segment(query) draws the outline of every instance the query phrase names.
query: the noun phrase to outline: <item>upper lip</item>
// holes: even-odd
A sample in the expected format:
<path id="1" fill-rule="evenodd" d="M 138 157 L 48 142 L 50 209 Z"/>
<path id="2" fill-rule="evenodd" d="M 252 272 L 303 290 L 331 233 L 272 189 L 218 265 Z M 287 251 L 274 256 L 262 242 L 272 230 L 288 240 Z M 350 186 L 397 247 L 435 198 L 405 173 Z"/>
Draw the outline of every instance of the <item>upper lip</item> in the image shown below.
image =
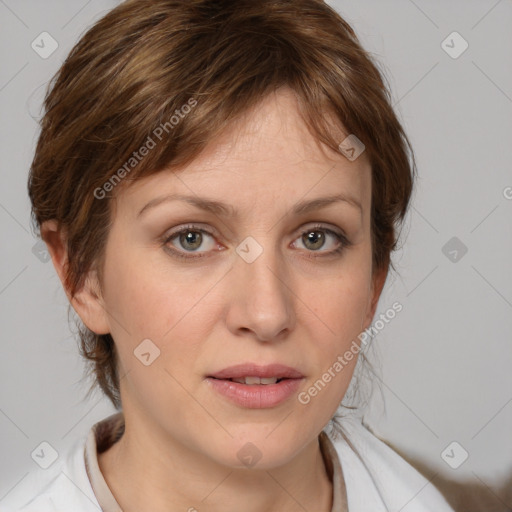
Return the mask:
<path id="1" fill-rule="evenodd" d="M 251 376 L 263 378 L 277 377 L 278 378 L 302 378 L 304 377 L 302 373 L 296 369 L 282 364 L 271 364 L 263 366 L 252 363 L 245 363 L 226 368 L 208 376 L 220 379 L 224 379 L 241 378 Z"/>

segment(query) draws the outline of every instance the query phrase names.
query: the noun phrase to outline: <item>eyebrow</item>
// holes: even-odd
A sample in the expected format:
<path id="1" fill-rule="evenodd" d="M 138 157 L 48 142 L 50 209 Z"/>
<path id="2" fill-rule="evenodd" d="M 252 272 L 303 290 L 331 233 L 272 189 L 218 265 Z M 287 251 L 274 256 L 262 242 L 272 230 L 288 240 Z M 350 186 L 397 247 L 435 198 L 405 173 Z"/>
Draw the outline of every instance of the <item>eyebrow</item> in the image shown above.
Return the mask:
<path id="1" fill-rule="evenodd" d="M 233 217 L 238 217 L 238 211 L 231 205 L 208 198 L 178 194 L 172 194 L 155 198 L 147 203 L 137 214 L 137 218 L 141 217 L 144 213 L 162 203 L 173 201 L 182 201 L 203 210 L 220 216 Z M 303 200 L 296 203 L 292 209 L 292 214 L 303 214 L 326 207 L 334 203 L 340 202 L 344 202 L 358 209 L 362 212 L 362 207 L 360 202 L 354 198 L 345 194 L 337 194 L 335 195 L 322 197 L 311 200 Z"/>

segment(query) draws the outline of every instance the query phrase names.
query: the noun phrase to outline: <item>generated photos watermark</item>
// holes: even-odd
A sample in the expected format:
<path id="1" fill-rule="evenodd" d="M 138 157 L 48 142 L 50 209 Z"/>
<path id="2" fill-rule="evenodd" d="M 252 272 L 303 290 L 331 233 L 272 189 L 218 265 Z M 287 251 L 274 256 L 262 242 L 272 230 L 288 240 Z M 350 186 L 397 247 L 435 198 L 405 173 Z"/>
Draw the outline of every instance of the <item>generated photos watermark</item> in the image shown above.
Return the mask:
<path id="1" fill-rule="evenodd" d="M 396 300 L 385 312 L 380 314 L 379 319 L 375 321 L 372 325 L 358 335 L 359 343 L 354 339 L 349 349 L 346 350 L 343 355 L 339 355 L 336 360 L 322 375 L 317 381 L 305 391 L 298 393 L 298 400 L 301 404 L 306 405 L 311 401 L 311 398 L 316 396 L 325 388 L 327 384 L 339 374 L 359 353 L 368 342 L 372 338 L 384 329 L 386 325 L 390 323 L 403 308 L 402 304 Z"/>
<path id="2" fill-rule="evenodd" d="M 121 180 L 135 168 L 143 158 L 149 154 L 165 136 L 164 133 L 167 134 L 176 127 L 197 104 L 197 99 L 191 98 L 179 109 L 175 109 L 174 113 L 169 118 L 169 120 L 156 127 L 138 150 L 133 152 L 131 157 L 100 187 L 97 187 L 94 191 L 94 197 L 101 200 L 107 196 L 107 193 L 112 191 Z"/>

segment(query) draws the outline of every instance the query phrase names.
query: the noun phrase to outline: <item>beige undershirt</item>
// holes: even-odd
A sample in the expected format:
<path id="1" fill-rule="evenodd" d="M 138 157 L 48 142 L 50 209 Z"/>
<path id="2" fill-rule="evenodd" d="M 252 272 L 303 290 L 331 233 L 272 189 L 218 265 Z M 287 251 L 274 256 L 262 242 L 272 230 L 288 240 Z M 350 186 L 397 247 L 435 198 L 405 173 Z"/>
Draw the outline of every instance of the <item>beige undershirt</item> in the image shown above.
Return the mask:
<path id="1" fill-rule="evenodd" d="M 84 451 L 86 471 L 97 500 L 103 512 L 122 512 L 121 508 L 115 499 L 104 478 L 99 468 L 97 455 L 103 452 L 120 439 L 124 431 L 124 420 L 122 412 L 118 412 L 95 424 L 91 429 L 87 438 Z M 338 455 L 334 446 L 325 432 L 320 432 L 319 439 L 321 451 L 329 478 L 333 484 L 333 501 L 331 512 L 344 512 L 348 511 L 345 483 Z"/>

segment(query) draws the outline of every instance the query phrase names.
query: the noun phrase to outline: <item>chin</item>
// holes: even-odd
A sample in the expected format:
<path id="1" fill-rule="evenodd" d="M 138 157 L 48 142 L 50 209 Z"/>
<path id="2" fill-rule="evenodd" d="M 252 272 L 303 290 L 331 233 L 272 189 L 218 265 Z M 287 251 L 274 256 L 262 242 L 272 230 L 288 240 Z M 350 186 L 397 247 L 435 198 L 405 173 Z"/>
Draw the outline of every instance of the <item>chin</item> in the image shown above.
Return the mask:
<path id="1" fill-rule="evenodd" d="M 271 430 L 275 428 L 275 424 L 271 429 L 265 428 L 264 430 L 256 429 L 250 430 L 244 429 L 243 433 L 239 435 L 235 434 L 233 439 L 229 439 L 217 455 L 216 459 L 222 464 L 234 469 L 263 470 L 268 470 L 277 468 L 286 464 L 295 457 L 302 447 L 292 442 L 293 437 L 285 430 L 280 434 Z"/>

